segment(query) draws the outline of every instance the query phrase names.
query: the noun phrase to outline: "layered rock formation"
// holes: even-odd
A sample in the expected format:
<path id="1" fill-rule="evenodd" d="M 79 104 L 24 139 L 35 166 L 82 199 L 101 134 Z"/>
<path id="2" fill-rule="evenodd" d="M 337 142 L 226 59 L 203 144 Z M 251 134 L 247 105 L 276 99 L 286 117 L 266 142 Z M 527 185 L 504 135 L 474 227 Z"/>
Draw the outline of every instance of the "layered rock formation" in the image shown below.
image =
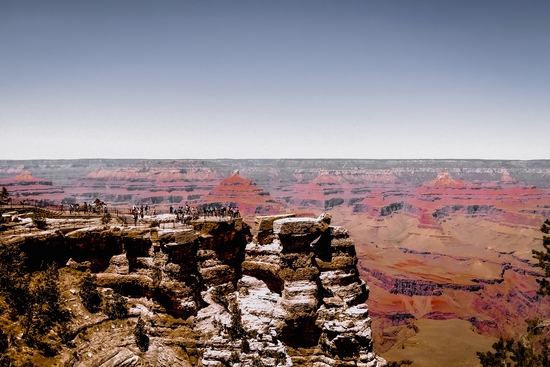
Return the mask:
<path id="1" fill-rule="evenodd" d="M 26 254 L 29 270 L 53 262 L 67 264 L 64 273 L 69 282 L 87 269 L 95 273 L 104 299 L 112 299 L 116 293 L 122 294 L 131 306 L 128 320 L 109 319 L 101 314 L 90 314 L 77 302 L 68 306 L 72 316 L 67 333 L 73 336 L 57 357 L 52 357 L 52 363 L 62 362 L 66 366 L 193 366 L 384 366 L 386 362 L 372 354 L 371 322 L 365 302 L 369 290 L 358 275 L 355 247 L 346 229 L 330 225 L 331 215 L 324 214 L 317 218 L 295 218 L 292 214 L 258 218 L 258 236 L 252 237 L 248 225 L 239 218 L 223 220 L 199 220 L 192 223 L 192 228 L 179 229 L 98 227 L 68 228 L 3 238 L 6 242 L 17 243 Z M 149 349 L 140 351 L 135 344 L 132 333 L 137 315 L 145 320 L 149 336 Z"/>
<path id="2" fill-rule="evenodd" d="M 283 206 L 274 200 L 269 193 L 264 190 L 249 179 L 241 176 L 238 172 L 234 172 L 232 175 L 224 179 L 205 196 L 197 202 L 201 204 L 213 204 L 214 206 L 227 205 L 238 206 L 240 213 L 247 218 L 252 218 L 256 215 L 261 215 L 276 214 L 283 211 Z"/>
<path id="3" fill-rule="evenodd" d="M 197 319 L 201 330 L 208 330 L 213 336 L 204 347 L 208 352 L 203 355 L 202 365 L 219 366 L 228 363 L 233 359 L 238 359 L 242 365 L 287 366 L 382 366 L 384 361 L 373 356 L 370 323 L 367 307 L 364 303 L 368 295 L 366 286 L 358 277 L 354 244 L 346 230 L 340 227 L 330 227 L 330 215 L 324 215 L 318 218 L 291 218 L 287 215 L 258 218 L 259 234 L 246 248 L 241 277 L 235 291 L 220 295 L 223 290 L 232 290 L 231 284 L 221 282 L 205 292 L 204 297 L 211 304 L 198 312 Z"/>

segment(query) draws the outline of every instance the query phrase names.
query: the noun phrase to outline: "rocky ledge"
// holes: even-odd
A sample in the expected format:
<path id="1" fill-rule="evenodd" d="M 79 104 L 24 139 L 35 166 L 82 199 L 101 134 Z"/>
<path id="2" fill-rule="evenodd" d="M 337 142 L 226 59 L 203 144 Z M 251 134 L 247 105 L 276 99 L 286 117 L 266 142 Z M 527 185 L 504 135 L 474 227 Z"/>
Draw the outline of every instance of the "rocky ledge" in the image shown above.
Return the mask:
<path id="1" fill-rule="evenodd" d="M 247 224 L 240 219 L 216 220 L 201 220 L 192 223 L 192 228 L 181 229 L 90 227 L 77 230 L 44 232 L 15 239 L 29 256 L 29 264 L 45 261 L 64 263 L 73 275 L 85 270 L 92 270 L 104 297 L 114 291 L 123 295 L 131 306 L 128 319 L 124 323 L 84 311 L 74 311 L 73 340 L 58 357 L 65 366 L 249 366 L 385 366 L 385 361 L 372 353 L 371 322 L 365 301 L 368 297 L 368 288 L 359 277 L 354 243 L 345 228 L 330 226 L 331 216 L 323 213 L 319 218 L 296 218 L 292 215 L 257 217 L 258 235 L 253 237 Z M 149 350 L 141 350 L 132 343 L 132 332 L 138 315 L 145 322 L 149 340 Z"/>

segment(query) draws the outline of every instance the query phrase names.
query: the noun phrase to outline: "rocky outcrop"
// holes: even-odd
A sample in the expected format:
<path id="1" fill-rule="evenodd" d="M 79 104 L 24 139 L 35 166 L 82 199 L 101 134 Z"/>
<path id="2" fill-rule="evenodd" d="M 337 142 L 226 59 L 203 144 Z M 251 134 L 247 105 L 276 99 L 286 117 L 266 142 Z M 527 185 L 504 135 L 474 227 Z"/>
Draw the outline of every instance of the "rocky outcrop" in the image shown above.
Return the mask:
<path id="1" fill-rule="evenodd" d="M 330 225 L 331 215 L 324 214 L 317 218 L 296 218 L 291 214 L 258 218 L 258 236 L 252 237 L 249 227 L 241 218 L 200 220 L 191 223 L 192 227 L 178 229 L 89 227 L 76 230 L 45 232 L 18 238 L 19 244 L 28 255 L 27 261 L 32 264 L 40 259 L 66 264 L 76 274 L 83 270 L 92 270 L 105 298 L 111 298 L 115 292 L 123 295 L 131 306 L 128 320 L 123 322 L 93 315 L 76 328 L 73 347 L 61 356 L 65 366 L 132 366 L 147 365 L 170 366 L 382 366 L 386 363 L 372 353 L 371 322 L 365 301 L 368 297 L 368 287 L 358 276 L 355 246 L 346 229 Z M 138 315 L 145 320 L 149 331 L 149 350 L 141 351 L 134 345 L 132 333 Z"/>
<path id="2" fill-rule="evenodd" d="M 236 290 L 220 296 L 220 288 L 211 288 L 204 293 L 204 298 L 210 302 L 209 306 L 199 311 L 197 317 L 201 330 L 207 330 L 206 336 L 213 336 L 202 346 L 206 350 L 201 363 L 206 366 L 224 366 L 233 361 L 240 361 L 231 365 L 298 366 L 381 366 L 385 363 L 373 354 L 368 309 L 363 302 L 367 297 L 367 287 L 358 277 L 354 244 L 344 228 L 330 226 L 330 215 L 323 215 L 318 218 L 299 218 L 263 217 L 258 220 L 259 234 L 247 247 L 242 269 L 243 275 L 239 281 Z"/>

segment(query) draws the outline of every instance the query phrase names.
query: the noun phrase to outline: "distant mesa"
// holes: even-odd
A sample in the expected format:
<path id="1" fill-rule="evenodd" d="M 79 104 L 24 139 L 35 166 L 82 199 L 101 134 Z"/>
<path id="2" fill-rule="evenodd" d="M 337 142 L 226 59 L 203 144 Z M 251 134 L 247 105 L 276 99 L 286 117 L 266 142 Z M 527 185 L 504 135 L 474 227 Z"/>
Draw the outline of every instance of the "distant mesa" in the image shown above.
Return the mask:
<path id="1" fill-rule="evenodd" d="M 516 179 L 512 177 L 506 169 L 502 170 L 501 182 L 510 183 L 519 183 Z"/>
<path id="2" fill-rule="evenodd" d="M 341 186 L 340 182 L 338 180 L 335 176 L 328 174 L 328 172 L 321 172 L 315 179 L 310 182 L 309 186 L 313 188 L 314 187 L 318 186 L 322 187 L 331 186 Z"/>
<path id="3" fill-rule="evenodd" d="M 259 202 L 265 201 L 263 197 L 270 195 L 250 180 L 239 175 L 240 174 L 236 172 L 224 179 L 216 186 L 209 193 L 204 199 L 205 201 L 220 200 L 234 200 L 241 197 L 251 199 L 255 199 Z"/>
<path id="4" fill-rule="evenodd" d="M 220 191 L 231 192 L 235 190 L 227 188 L 229 186 L 239 186 L 246 191 L 250 191 L 250 190 L 259 192 L 264 191 L 260 188 L 254 183 L 250 180 L 243 177 L 239 175 L 238 170 L 230 176 L 222 180 L 220 183 L 213 191 Z"/>
<path id="5" fill-rule="evenodd" d="M 339 194 L 343 193 L 342 185 L 336 177 L 325 172 L 322 172 L 308 184 L 307 183 L 306 190 L 308 191 L 303 193 L 305 197 L 312 199 L 324 200 L 326 195 Z"/>
<path id="6" fill-rule="evenodd" d="M 13 177 L 2 180 L 0 180 L 0 184 L 11 185 L 28 185 L 32 184 L 41 185 L 51 185 L 52 182 L 42 178 L 38 178 L 32 175 L 30 171 L 25 171 Z"/>
<path id="7" fill-rule="evenodd" d="M 128 181 L 137 180 L 155 182 L 171 182 L 184 180 L 203 181 L 214 180 L 219 179 L 217 175 L 207 168 L 199 167 L 195 168 L 177 169 L 170 167 L 129 167 L 119 168 L 112 170 L 99 167 L 88 174 L 85 178 L 92 179 L 105 180 Z"/>
<path id="8" fill-rule="evenodd" d="M 32 182 L 45 181 L 47 180 L 40 179 L 33 176 L 30 171 L 25 171 L 20 174 L 13 177 L 13 180 L 18 181 L 27 181 Z"/>
<path id="9" fill-rule="evenodd" d="M 0 186 L 6 187 L 12 194 L 13 198 L 23 198 L 31 200 L 37 200 L 46 197 L 49 199 L 54 199 L 63 194 L 63 189 L 53 185 L 53 182 L 43 178 L 38 178 L 34 176 L 28 170 L 10 178 L 0 180 Z"/>
<path id="10" fill-rule="evenodd" d="M 433 180 L 429 182 L 426 186 L 435 187 L 454 187 L 456 188 L 469 186 L 463 181 L 458 179 L 453 179 L 449 172 L 445 170 L 441 170 L 443 171 L 438 172 L 437 177 Z"/>

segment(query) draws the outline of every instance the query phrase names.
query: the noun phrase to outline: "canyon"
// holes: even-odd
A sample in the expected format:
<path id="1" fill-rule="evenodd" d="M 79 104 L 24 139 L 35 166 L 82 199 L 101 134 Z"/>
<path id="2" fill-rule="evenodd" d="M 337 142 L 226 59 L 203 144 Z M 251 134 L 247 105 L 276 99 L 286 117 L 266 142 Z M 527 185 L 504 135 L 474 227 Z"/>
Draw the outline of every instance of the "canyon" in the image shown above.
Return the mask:
<path id="1" fill-rule="evenodd" d="M 550 301 L 538 296 L 536 279 L 543 275 L 530 254 L 532 249 L 542 250 L 540 226 L 550 215 L 550 161 L 417 160 L 413 161 L 382 160 L 122 160 L 0 161 L 0 185 L 8 189 L 15 203 L 24 200 L 30 203 L 40 201 L 41 205 L 92 201 L 98 197 L 110 207 L 125 210 L 133 205 L 150 205 L 165 213 L 169 206 L 237 205 L 245 223 L 253 223 L 257 216 L 295 214 L 297 218 L 316 217 L 321 212 L 330 212 L 333 218 L 332 225 L 345 227 L 355 244 L 357 260 L 357 276 L 369 286 L 369 314 L 372 319 L 372 336 L 375 351 L 390 356 L 417 335 L 423 335 L 422 327 L 438 330 L 443 336 L 448 330 L 474 330 L 476 335 L 486 338 L 485 347 L 497 336 L 515 337 L 525 331 L 525 319 L 550 316 Z M 280 288 L 283 281 L 271 275 L 274 264 L 252 258 L 268 259 L 274 254 L 250 251 L 243 259 L 243 274 L 263 274 L 266 289 L 252 281 L 247 285 L 250 295 L 269 294 Z M 251 235 L 257 236 L 259 243 L 267 246 L 274 235 L 251 226 Z M 398 358 L 406 359 L 406 349 Z M 421 329 L 415 333 L 413 326 Z"/>

